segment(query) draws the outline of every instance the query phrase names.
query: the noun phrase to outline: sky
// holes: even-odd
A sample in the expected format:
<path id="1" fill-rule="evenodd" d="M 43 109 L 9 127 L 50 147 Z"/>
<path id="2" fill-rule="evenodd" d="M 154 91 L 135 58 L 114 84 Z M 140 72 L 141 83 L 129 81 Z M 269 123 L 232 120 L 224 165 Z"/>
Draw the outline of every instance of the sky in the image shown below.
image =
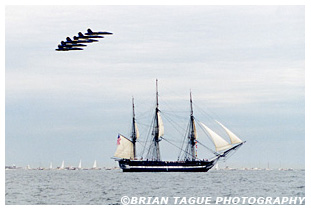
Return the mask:
<path id="1" fill-rule="evenodd" d="M 198 121 L 211 123 L 215 119 L 221 122 L 246 142 L 230 159 L 220 164 L 236 167 L 304 168 L 305 162 L 305 17 L 304 6 L 33 6 L 5 6 L 5 165 L 40 167 L 48 167 L 51 161 L 56 168 L 64 160 L 66 165 L 77 166 L 81 158 L 83 167 L 91 167 L 95 159 L 99 166 L 117 166 L 112 158 L 116 148 L 116 141 L 118 132 L 130 136 L 132 96 L 135 98 L 135 104 L 140 130 L 151 120 L 155 103 L 155 79 L 159 80 L 160 109 L 164 114 L 180 120 L 178 124 L 186 126 L 189 118 L 189 92 L 191 88 L 194 104 L 194 114 Z M 72 37 L 80 31 L 84 33 L 89 27 L 94 31 L 109 31 L 115 33 L 87 46 L 84 51 L 70 52 L 60 52 L 54 51 L 58 44 L 67 37 Z M 163 117 L 166 137 L 179 145 L 182 140 L 170 125 L 169 118 Z M 176 160 L 179 150 L 171 152 L 173 148 L 167 142 L 161 141 L 161 154 L 163 159 Z M 198 139 L 213 148 L 209 140 L 201 132 Z M 204 158 L 206 150 L 198 148 L 199 157 Z"/>

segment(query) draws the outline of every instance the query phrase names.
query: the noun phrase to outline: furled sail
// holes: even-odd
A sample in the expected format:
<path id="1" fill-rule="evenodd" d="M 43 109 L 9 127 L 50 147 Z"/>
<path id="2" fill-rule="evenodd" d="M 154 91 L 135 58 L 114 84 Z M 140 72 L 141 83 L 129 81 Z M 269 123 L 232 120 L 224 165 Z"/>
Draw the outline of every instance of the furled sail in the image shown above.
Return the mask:
<path id="1" fill-rule="evenodd" d="M 158 115 L 158 120 L 159 132 L 159 136 L 157 137 L 160 137 L 164 135 L 164 127 L 162 119 L 159 112 L 157 113 Z"/>
<path id="2" fill-rule="evenodd" d="M 194 120 L 192 120 L 193 128 L 193 135 L 194 139 L 197 139 L 198 137 L 196 129 L 196 126 Z"/>
<path id="3" fill-rule="evenodd" d="M 217 152 L 218 151 L 225 150 L 230 148 L 233 146 L 231 145 L 225 140 L 220 136 L 205 125 L 202 122 L 201 124 L 204 128 L 209 134 L 210 135 L 213 142 L 215 146 Z"/>
<path id="4" fill-rule="evenodd" d="M 244 142 L 239 138 L 231 131 L 222 124 L 220 122 L 216 121 L 220 126 L 223 126 L 221 127 L 225 130 L 229 137 L 231 142 L 231 144 L 236 144 Z"/>
<path id="5" fill-rule="evenodd" d="M 136 123 L 136 121 L 134 125 L 135 129 L 135 131 L 136 137 L 135 135 L 136 138 L 134 139 L 138 139 L 139 137 L 139 131 Z"/>
<path id="6" fill-rule="evenodd" d="M 118 135 L 117 145 L 117 149 L 114 155 L 115 157 L 129 159 L 134 159 L 134 152 L 133 145 L 132 141 L 131 141 L 125 137 L 121 135 Z"/>

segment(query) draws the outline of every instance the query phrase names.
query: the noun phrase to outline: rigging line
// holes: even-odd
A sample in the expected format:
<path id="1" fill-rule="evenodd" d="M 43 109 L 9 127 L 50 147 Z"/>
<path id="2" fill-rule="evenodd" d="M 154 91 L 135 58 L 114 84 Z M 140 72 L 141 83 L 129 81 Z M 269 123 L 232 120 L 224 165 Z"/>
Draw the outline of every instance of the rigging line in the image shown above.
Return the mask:
<path id="1" fill-rule="evenodd" d="M 220 155 L 218 153 L 212 150 L 197 140 L 198 143 L 202 145 L 202 146 L 206 148 L 214 154 L 216 155 Z M 208 138 L 209 139 L 210 139 L 208 134 L 206 133 L 205 129 L 203 129 L 200 123 L 201 122 L 196 119 L 195 120 L 199 122 L 197 123 L 203 131 Z"/>
<path id="2" fill-rule="evenodd" d="M 189 132 L 185 132 L 181 147 L 182 149 L 184 146 L 184 144 L 187 138 L 188 137 L 186 137 L 188 133 Z M 181 149 L 179 153 L 178 158 L 179 159 L 181 155 L 181 152 L 184 150 Z M 190 122 L 188 122 L 187 127 L 187 131 L 189 130 Z M 187 149 L 186 150 L 187 152 Z"/>
<path id="3" fill-rule="evenodd" d="M 148 140 L 148 135 L 149 137 L 151 132 L 152 126 L 151 127 L 150 125 L 149 130 L 147 134 L 145 143 L 143 149 L 141 153 L 141 156 L 143 156 L 145 152 L 146 147 Z M 151 124 L 153 124 L 154 119 L 153 117 Z"/>
<path id="4" fill-rule="evenodd" d="M 216 121 L 220 121 L 224 122 L 227 127 L 227 125 L 230 126 L 230 123 L 228 123 L 224 120 L 218 115 L 214 112 L 210 111 L 217 117 L 217 120 L 211 115 L 206 112 L 201 108 L 198 105 L 194 104 L 196 107 L 197 108 L 206 115 L 214 122 Z M 221 132 L 218 133 L 223 133 L 223 130 L 225 129 L 219 129 L 217 130 Z M 238 135 L 239 136 L 240 136 L 238 132 L 234 131 L 234 133 Z M 218 123 L 217 123 L 218 125 L 220 124 Z"/>
<path id="5" fill-rule="evenodd" d="M 154 146 L 155 148 L 154 141 L 154 140 L 149 141 L 151 142 L 151 143 L 147 152 L 146 156 L 149 156 L 147 157 L 151 156 L 151 158 L 154 158 L 155 156 L 155 151 Z M 148 135 L 148 137 L 151 131 L 152 128 L 152 134 L 154 134 L 154 132 L 155 124 L 154 124 L 156 120 L 157 116 L 155 115 L 152 120 L 152 124 L 151 122 L 152 126 L 151 125 L 150 130 Z M 150 153 L 153 152 L 153 154 Z"/>
<path id="6" fill-rule="evenodd" d="M 140 125 L 150 128 L 151 126 L 137 121 L 135 122 L 139 125 Z"/>
<path id="7" fill-rule="evenodd" d="M 204 114 L 209 118 L 212 120 L 215 120 L 213 116 L 209 114 L 201 108 L 199 107 L 201 106 L 199 106 L 195 103 L 193 101 L 193 105 L 197 108 L 200 110 L 198 111 L 200 111 Z M 212 111 L 211 112 L 217 116 L 218 118 L 218 115 Z"/>
<path id="8" fill-rule="evenodd" d="M 174 123 L 174 120 L 172 119 L 168 116 L 166 115 L 170 115 L 165 112 L 160 111 L 160 112 L 162 115 L 162 116 L 166 118 L 166 119 L 171 121 L 171 123 Z M 184 130 L 184 128 L 178 124 L 176 122 L 175 124 L 179 127 L 180 127 L 181 130 Z"/>
<path id="9" fill-rule="evenodd" d="M 165 112 L 170 113 L 181 113 L 190 112 L 188 110 L 182 111 L 178 111 L 174 110 L 170 111 L 169 110 L 165 110 Z"/>
<path id="10" fill-rule="evenodd" d="M 184 128 L 178 124 L 174 124 L 172 119 L 168 118 L 166 115 L 162 115 L 174 128 L 176 131 L 182 135 L 183 135 L 185 134 L 181 133 L 181 131 L 176 128 L 176 125 L 181 129 L 183 130 Z"/>
<path id="11" fill-rule="evenodd" d="M 196 141 L 196 142 L 203 146 L 203 147 L 207 149 L 215 155 L 218 156 L 219 154 L 206 146 L 197 140 Z"/>
<path id="12" fill-rule="evenodd" d="M 151 109 L 150 107 L 148 110 L 142 113 L 137 113 L 136 116 L 137 114 L 136 118 L 138 119 L 142 119 L 150 117 L 151 116 L 147 116 L 150 115 L 151 111 L 152 113 L 153 108 Z"/>
<path id="13" fill-rule="evenodd" d="M 187 153 L 191 155 L 190 153 L 189 153 L 185 150 L 184 150 L 171 142 L 168 140 L 162 137 L 162 139 L 176 147 L 182 150 L 186 153 Z"/>
<path id="14" fill-rule="evenodd" d="M 213 144 L 215 143 L 210 139 L 210 137 L 202 126 L 200 121 L 195 118 L 195 121 L 199 122 L 197 123 L 200 127 L 204 133 Z"/>
<path id="15" fill-rule="evenodd" d="M 169 104 L 165 101 L 160 101 L 162 102 L 160 103 L 165 105 L 163 106 L 167 108 L 165 110 L 168 112 L 176 112 L 176 107 L 174 107 L 170 104 Z M 184 110 L 183 112 L 185 112 Z"/>
<path id="16" fill-rule="evenodd" d="M 185 114 L 181 115 L 173 114 L 166 111 L 161 111 L 161 113 L 164 113 L 166 115 L 172 116 L 177 118 L 185 120 L 187 117 L 185 117 Z M 186 113 L 185 111 L 184 113 Z M 188 111 L 187 113 L 189 113 Z"/>

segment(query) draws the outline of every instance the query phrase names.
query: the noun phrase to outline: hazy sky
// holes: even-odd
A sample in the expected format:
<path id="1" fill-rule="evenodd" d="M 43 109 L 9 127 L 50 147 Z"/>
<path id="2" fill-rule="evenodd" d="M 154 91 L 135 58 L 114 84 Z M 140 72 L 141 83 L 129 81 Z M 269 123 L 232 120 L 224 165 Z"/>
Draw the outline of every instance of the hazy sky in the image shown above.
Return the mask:
<path id="1" fill-rule="evenodd" d="M 161 111 L 171 114 L 172 109 L 184 116 L 183 120 L 187 123 L 189 111 L 189 92 L 191 88 L 195 105 L 195 116 L 202 122 L 209 121 L 199 110 L 209 113 L 209 117 L 219 120 L 248 142 L 224 164 L 234 167 L 267 167 L 268 163 L 275 168 L 283 167 L 304 168 L 305 145 L 305 94 L 304 90 L 305 66 L 304 6 L 7 6 L 5 11 L 6 115 L 5 165 L 31 166 L 35 167 L 42 166 L 47 167 L 51 161 L 55 167 L 60 165 L 63 159 L 67 165 L 78 165 L 80 158 L 85 167 L 90 167 L 96 159 L 99 166 L 114 166 L 115 162 L 111 160 L 116 148 L 116 140 L 118 133 L 129 135 L 131 120 L 131 96 L 135 97 L 138 120 L 149 122 L 155 100 L 155 79 L 159 78 L 160 104 Z M 90 44 L 84 51 L 72 52 L 58 52 L 54 50 L 62 39 L 76 35 L 80 31 L 85 33 L 87 28 L 114 32 L 114 36 L 108 36 L 96 43 Z M 163 159 L 176 159 L 179 151 L 170 153 L 172 147 L 163 140 L 161 146 Z M 169 128 L 165 128 L 165 135 L 173 138 Z M 200 134 L 200 141 L 210 143 Z M 200 150 L 199 156 L 203 158 L 205 150 Z M 163 117 L 164 125 L 169 125 L 168 121 Z"/>

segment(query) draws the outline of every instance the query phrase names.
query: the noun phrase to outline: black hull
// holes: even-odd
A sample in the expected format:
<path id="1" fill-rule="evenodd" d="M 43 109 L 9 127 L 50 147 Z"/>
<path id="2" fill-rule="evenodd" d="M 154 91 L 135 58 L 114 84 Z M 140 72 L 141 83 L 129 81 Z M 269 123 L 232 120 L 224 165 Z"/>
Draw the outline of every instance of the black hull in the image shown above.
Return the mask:
<path id="1" fill-rule="evenodd" d="M 216 160 L 210 161 L 201 160 L 197 161 L 153 161 L 139 160 L 135 160 L 121 159 L 123 160 L 119 160 L 119 165 L 123 172 L 206 172 L 213 167 L 216 162 Z"/>

